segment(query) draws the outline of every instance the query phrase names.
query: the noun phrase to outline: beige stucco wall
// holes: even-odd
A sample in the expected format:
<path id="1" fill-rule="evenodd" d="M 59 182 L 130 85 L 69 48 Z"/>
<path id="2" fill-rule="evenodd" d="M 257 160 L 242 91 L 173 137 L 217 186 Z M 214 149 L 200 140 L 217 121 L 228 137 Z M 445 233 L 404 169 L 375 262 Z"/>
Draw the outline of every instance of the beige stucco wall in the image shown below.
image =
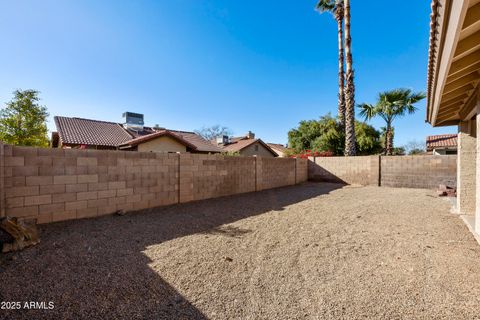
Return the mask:
<path id="1" fill-rule="evenodd" d="M 475 208 L 475 231 L 478 235 L 480 232 L 480 144 L 476 142 L 476 159 L 475 163 L 476 169 L 475 197 L 476 201 Z M 478 115 L 475 120 L 477 136 L 480 131 L 480 118 Z M 480 101 L 477 101 L 476 111 L 477 115 L 480 114 Z"/>
<path id="2" fill-rule="evenodd" d="M 252 144 L 245 148 L 240 151 L 240 155 L 245 156 L 252 156 L 257 155 L 255 156 L 270 157 L 274 157 L 274 155 L 266 148 L 260 143 L 256 142 Z M 258 146 L 258 152 L 256 149 L 255 151 L 255 146 Z"/>
<path id="3" fill-rule="evenodd" d="M 462 121 L 458 127 L 458 145 L 457 180 L 457 212 L 463 214 L 474 215 L 475 210 L 476 170 L 476 125 L 475 121 Z"/>
<path id="4" fill-rule="evenodd" d="M 138 151 L 143 152 L 186 152 L 186 146 L 183 145 L 175 140 L 171 138 L 166 136 L 161 137 L 157 138 L 138 145 Z"/>

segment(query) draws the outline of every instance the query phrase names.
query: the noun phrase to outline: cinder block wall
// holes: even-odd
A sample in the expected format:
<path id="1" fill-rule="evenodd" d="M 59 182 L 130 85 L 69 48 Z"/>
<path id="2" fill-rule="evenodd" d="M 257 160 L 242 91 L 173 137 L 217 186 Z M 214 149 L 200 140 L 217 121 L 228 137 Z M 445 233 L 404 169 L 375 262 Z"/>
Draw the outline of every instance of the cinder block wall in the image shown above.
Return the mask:
<path id="1" fill-rule="evenodd" d="M 39 223 L 43 223 L 62 220 L 97 216 L 112 213 L 118 210 L 138 210 L 161 205 L 176 203 L 178 199 L 178 183 L 177 170 L 179 158 L 176 154 L 124 152 L 93 150 L 72 150 L 14 147 L 5 145 L 5 175 L 6 215 L 16 217 L 37 218 Z"/>
<path id="2" fill-rule="evenodd" d="M 308 180 L 308 160 L 306 159 L 297 159 L 296 166 L 296 183 L 299 183 L 304 182 Z"/>
<path id="3" fill-rule="evenodd" d="M 269 159 L 249 157 L 232 157 L 216 155 L 178 154 L 93 150 L 54 149 L 21 147 L 0 144 L 0 187 L 0 213 L 19 218 L 35 218 L 40 223 L 105 215 L 121 210 L 138 210 L 172 204 L 253 191 L 296 183 L 296 176 L 307 177 L 307 168 L 305 159 Z M 298 178 L 297 182 L 306 181 Z"/>
<path id="4" fill-rule="evenodd" d="M 309 180 L 365 185 L 379 185 L 393 187 L 428 188 L 437 188 L 439 184 L 456 185 L 456 155 L 439 156 L 427 155 L 423 156 L 419 155 L 417 156 L 370 156 L 348 157 L 323 157 L 309 158 L 308 170 Z"/>
<path id="5" fill-rule="evenodd" d="M 389 156 L 381 157 L 381 186 L 398 187 L 421 188 L 436 188 L 440 184 L 445 184 L 451 186 L 456 186 L 456 172 L 457 168 L 456 163 L 457 155 L 452 155 L 434 156 L 434 155 L 416 156 Z"/>
<path id="6" fill-rule="evenodd" d="M 259 170 L 258 172 L 262 172 L 256 177 L 258 178 L 257 185 L 257 190 L 261 190 L 274 188 L 288 185 L 292 185 L 296 183 L 295 179 L 296 173 L 296 159 L 288 158 L 257 158 L 257 166 Z"/>
<path id="7" fill-rule="evenodd" d="M 255 157 L 236 157 L 217 155 L 181 154 L 180 159 L 180 202 L 205 199 L 235 194 L 255 191 Z"/>
<path id="8" fill-rule="evenodd" d="M 308 171 L 309 179 L 315 181 L 321 181 L 350 184 L 371 185 L 378 185 L 379 181 L 379 156 L 359 156 L 357 157 L 310 157 Z"/>

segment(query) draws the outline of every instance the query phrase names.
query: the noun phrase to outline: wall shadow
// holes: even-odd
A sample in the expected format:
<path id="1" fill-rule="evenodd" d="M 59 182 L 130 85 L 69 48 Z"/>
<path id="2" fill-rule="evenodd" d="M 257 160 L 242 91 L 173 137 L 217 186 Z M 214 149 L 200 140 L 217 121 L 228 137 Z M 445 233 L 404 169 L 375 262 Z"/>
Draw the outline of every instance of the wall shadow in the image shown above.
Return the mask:
<path id="1" fill-rule="evenodd" d="M 282 211 L 286 206 L 325 194 L 343 186 L 339 184 L 320 184 L 311 182 L 305 184 L 194 202 L 146 210 L 122 216 L 112 216 L 63 222 L 40 226 L 42 243 L 18 253 L 0 255 L 0 301 L 20 301 L 22 305 L 24 301 L 54 302 L 55 308 L 51 310 L 1 310 L 0 319 L 207 319 L 207 317 L 149 266 L 152 261 L 142 252 L 146 247 L 177 238 L 199 233 L 211 233 L 229 237 L 240 237 L 251 231 L 223 225 L 274 210 Z"/>
<path id="2" fill-rule="evenodd" d="M 323 182 L 339 184 L 347 185 L 350 183 L 348 183 L 336 175 L 334 173 L 327 170 L 323 167 L 313 161 L 309 159 L 308 162 L 308 180 L 314 182 Z"/>

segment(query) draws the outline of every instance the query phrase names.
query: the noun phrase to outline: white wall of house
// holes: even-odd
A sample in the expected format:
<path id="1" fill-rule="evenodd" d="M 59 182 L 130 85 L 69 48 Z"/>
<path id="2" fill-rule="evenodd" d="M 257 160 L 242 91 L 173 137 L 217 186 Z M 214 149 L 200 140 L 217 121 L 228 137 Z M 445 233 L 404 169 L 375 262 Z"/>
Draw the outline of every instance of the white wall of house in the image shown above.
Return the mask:
<path id="1" fill-rule="evenodd" d="M 446 155 L 457 154 L 457 149 L 449 148 L 442 148 L 440 149 L 433 149 L 433 155 Z"/>

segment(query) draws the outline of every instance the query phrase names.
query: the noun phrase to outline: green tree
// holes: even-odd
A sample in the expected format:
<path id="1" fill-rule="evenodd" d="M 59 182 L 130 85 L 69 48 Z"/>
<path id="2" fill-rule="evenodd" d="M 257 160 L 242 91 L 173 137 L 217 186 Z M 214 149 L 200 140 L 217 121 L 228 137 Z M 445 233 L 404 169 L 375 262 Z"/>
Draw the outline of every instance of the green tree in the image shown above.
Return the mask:
<path id="1" fill-rule="evenodd" d="M 46 107 L 39 105 L 39 92 L 34 90 L 17 90 L 13 92 L 14 97 L 10 102 L 6 103 L 6 107 L 0 111 L 0 140 L 10 144 L 26 146 L 48 147 L 49 143 L 47 132 L 46 119 L 48 115 Z"/>
<path id="2" fill-rule="evenodd" d="M 307 149 L 318 151 L 331 151 L 335 155 L 342 155 L 344 148 L 344 134 L 343 127 L 340 122 L 336 122 L 338 121 L 329 114 L 328 115 L 321 117 L 318 122 L 320 130 L 316 132 L 316 136 L 314 140 L 310 142 L 310 147 Z"/>
<path id="3" fill-rule="evenodd" d="M 380 138 L 380 132 L 373 127 L 364 122 L 359 121 L 355 121 L 356 141 L 356 151 L 358 155 L 368 155 L 377 154 L 381 153 L 382 149 Z"/>
<path id="4" fill-rule="evenodd" d="M 335 19 L 337 23 L 338 45 L 338 85 L 339 89 L 338 98 L 338 119 L 342 127 L 346 126 L 345 125 L 345 99 L 344 88 L 345 84 L 344 59 L 344 48 L 343 29 L 344 11 L 343 4 L 343 0 L 319 0 L 316 6 L 316 10 L 317 10 L 321 13 L 328 12 L 332 14 Z"/>
<path id="5" fill-rule="evenodd" d="M 337 156 L 344 154 L 345 138 L 345 134 L 340 123 L 328 113 L 317 120 L 305 120 L 300 122 L 298 128 L 290 130 L 288 134 L 289 140 L 289 147 L 293 149 L 296 154 L 306 150 L 323 151 L 331 151 Z M 358 153 L 363 155 L 376 154 L 381 152 L 380 133 L 371 126 L 365 123 L 356 121 L 355 128 L 358 137 L 356 146 Z"/>
<path id="6" fill-rule="evenodd" d="M 386 123 L 385 155 L 392 155 L 394 146 L 393 143 L 393 122 L 396 118 L 404 116 L 406 114 L 413 114 L 417 108 L 413 105 L 426 97 L 425 93 L 421 92 L 415 93 L 408 89 L 404 89 L 400 88 L 380 93 L 376 105 L 363 103 L 359 105 L 360 110 L 360 115 L 369 120 L 377 116 L 381 117 Z"/>

